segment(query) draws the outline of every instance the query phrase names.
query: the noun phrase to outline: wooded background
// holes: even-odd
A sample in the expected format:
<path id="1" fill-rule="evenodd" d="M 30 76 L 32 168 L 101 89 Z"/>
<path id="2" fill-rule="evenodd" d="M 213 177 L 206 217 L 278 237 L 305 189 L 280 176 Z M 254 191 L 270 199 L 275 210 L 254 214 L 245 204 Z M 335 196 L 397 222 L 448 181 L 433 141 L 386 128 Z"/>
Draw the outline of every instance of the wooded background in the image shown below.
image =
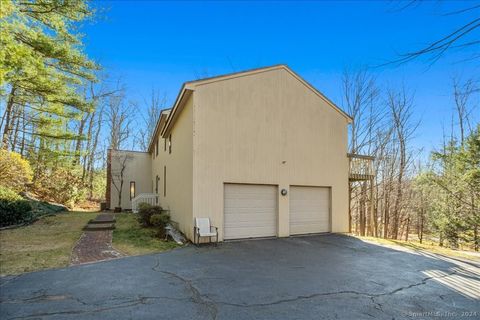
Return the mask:
<path id="1" fill-rule="evenodd" d="M 43 199 L 59 202 L 72 207 L 87 201 L 99 201 L 104 198 L 105 184 L 106 152 L 107 148 L 146 150 L 161 110 L 166 108 L 166 95 L 160 90 L 154 90 L 142 101 L 131 101 L 121 80 L 109 77 L 108 72 L 85 55 L 82 41 L 77 29 L 78 23 L 93 18 L 94 12 L 86 0 L 57 1 L 31 1 L 3 0 L 0 15 L 0 130 L 1 136 L 0 171 L 0 185 L 16 192 L 27 191 Z M 373 198 L 370 194 L 368 182 L 352 182 L 352 232 L 360 235 L 409 240 L 413 235 L 422 242 L 426 237 L 443 245 L 468 247 L 477 250 L 480 244 L 479 237 L 480 168 L 479 79 L 451 78 L 451 91 L 444 94 L 451 97 L 453 114 L 451 123 L 444 123 L 443 140 L 426 159 L 413 143 L 422 120 L 415 113 L 415 95 L 409 87 L 389 87 L 379 84 L 367 69 L 345 71 L 342 84 L 344 101 L 338 104 L 354 118 L 349 137 L 349 152 L 374 156 Z M 453 44 L 466 47 L 476 43 L 459 43 L 463 35 L 480 26 L 478 19 L 466 23 L 450 34 L 422 49 L 405 54 L 391 63 L 404 63 L 424 55 L 432 55 L 431 59 L 436 62 Z"/>

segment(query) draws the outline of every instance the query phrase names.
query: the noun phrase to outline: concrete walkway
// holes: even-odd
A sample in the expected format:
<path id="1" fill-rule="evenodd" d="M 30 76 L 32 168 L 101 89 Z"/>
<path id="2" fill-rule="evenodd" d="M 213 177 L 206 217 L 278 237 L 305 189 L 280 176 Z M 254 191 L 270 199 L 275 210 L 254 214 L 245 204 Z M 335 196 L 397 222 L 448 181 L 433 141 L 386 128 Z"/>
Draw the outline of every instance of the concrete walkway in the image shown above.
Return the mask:
<path id="1" fill-rule="evenodd" d="M 84 232 L 75 246 L 72 251 L 71 261 L 71 265 L 75 265 L 100 261 L 118 258 L 124 256 L 112 247 L 112 236 L 115 225 L 115 220 L 113 214 L 100 214 L 86 226 Z"/>

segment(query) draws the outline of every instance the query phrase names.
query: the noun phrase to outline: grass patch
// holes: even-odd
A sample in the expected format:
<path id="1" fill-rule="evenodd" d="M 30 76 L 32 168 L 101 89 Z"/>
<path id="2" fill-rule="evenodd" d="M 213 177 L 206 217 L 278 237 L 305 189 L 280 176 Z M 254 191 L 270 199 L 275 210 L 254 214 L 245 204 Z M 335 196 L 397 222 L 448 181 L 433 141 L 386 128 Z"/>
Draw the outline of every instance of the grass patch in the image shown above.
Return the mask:
<path id="1" fill-rule="evenodd" d="M 155 228 L 147 228 L 141 227 L 137 220 L 135 215 L 131 213 L 121 213 L 116 215 L 116 228 L 113 232 L 113 246 L 118 250 L 129 255 L 138 255 L 159 252 L 172 249 L 178 247 L 179 245 L 172 241 L 165 241 L 156 237 L 156 232 Z"/>
<path id="2" fill-rule="evenodd" d="M 386 245 L 395 245 L 410 249 L 416 251 L 425 251 L 433 253 L 450 257 L 455 257 L 472 260 L 480 261 L 480 254 L 478 253 L 452 249 L 445 247 L 441 247 L 437 244 L 431 241 L 424 241 L 421 244 L 419 241 L 413 240 L 407 242 L 400 240 L 396 240 L 379 238 L 363 236 L 353 236 L 359 239 L 374 243 Z"/>
<path id="3" fill-rule="evenodd" d="M 82 233 L 82 229 L 90 219 L 95 217 L 98 213 L 84 212 L 66 212 L 52 216 L 44 217 L 37 221 L 31 225 L 14 229 L 0 231 L 0 275 L 5 275 L 16 274 L 50 268 L 64 267 L 68 265 L 70 260 L 71 250 Z"/>

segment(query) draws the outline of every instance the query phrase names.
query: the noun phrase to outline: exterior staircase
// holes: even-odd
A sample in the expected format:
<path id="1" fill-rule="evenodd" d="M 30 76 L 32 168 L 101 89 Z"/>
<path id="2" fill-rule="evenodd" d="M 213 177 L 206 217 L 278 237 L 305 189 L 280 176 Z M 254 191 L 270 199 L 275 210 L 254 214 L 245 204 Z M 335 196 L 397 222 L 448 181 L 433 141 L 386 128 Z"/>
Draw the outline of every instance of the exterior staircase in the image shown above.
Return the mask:
<path id="1" fill-rule="evenodd" d="M 107 213 L 103 213 L 98 215 L 95 219 L 90 220 L 86 226 L 84 228 L 85 231 L 94 231 L 107 230 L 111 230 L 115 229 L 115 223 L 116 221 L 113 214 Z"/>

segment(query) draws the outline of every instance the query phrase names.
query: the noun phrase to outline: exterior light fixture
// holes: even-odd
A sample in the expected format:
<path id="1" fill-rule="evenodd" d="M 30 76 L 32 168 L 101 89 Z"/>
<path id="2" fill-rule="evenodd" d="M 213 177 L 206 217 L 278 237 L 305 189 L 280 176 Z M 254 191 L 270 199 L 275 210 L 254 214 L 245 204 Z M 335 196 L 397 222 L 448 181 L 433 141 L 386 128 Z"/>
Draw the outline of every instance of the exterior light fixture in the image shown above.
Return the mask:
<path id="1" fill-rule="evenodd" d="M 281 191 L 281 195 L 284 196 L 288 195 L 287 194 L 287 190 L 286 189 L 282 189 Z"/>

